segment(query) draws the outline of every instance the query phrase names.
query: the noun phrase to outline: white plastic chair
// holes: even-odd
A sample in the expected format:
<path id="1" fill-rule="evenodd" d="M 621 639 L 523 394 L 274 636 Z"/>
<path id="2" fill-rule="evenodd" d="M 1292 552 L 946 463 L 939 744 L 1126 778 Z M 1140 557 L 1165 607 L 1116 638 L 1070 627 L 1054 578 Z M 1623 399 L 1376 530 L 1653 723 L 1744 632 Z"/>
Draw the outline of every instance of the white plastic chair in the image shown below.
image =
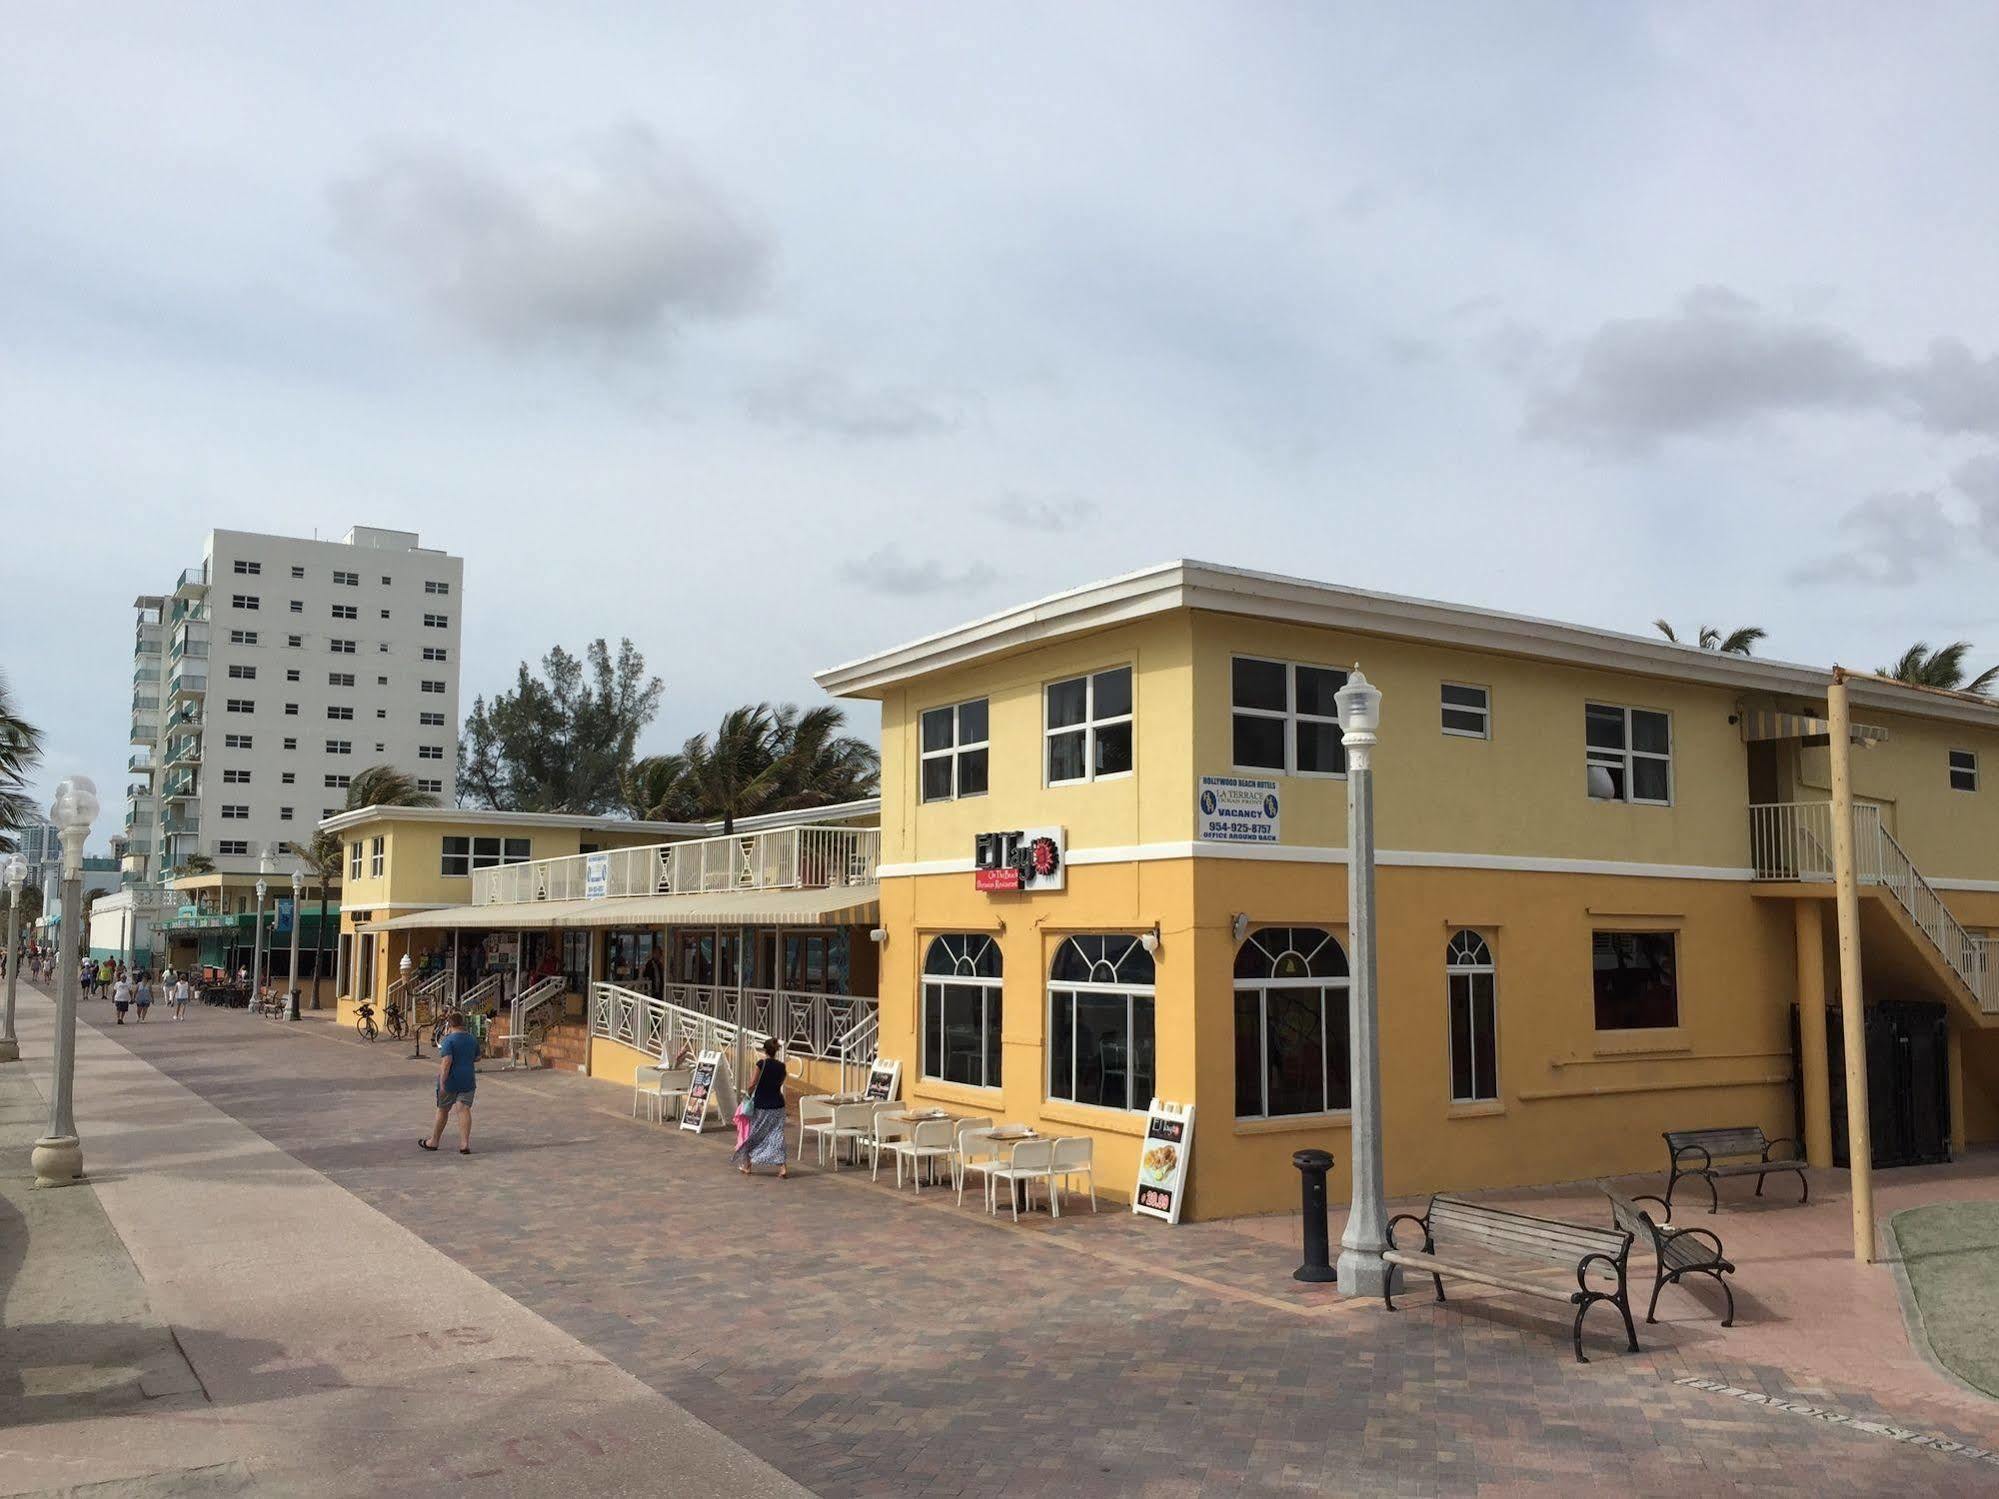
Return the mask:
<path id="1" fill-rule="evenodd" d="M 827 1138 L 832 1158 L 832 1170 L 838 1171 L 840 1146 L 844 1143 L 851 1147 L 857 1161 L 859 1149 L 870 1139 L 876 1105 L 863 1102 L 835 1106 Z"/>
<path id="2" fill-rule="evenodd" d="M 1086 1180 L 1093 1214 L 1098 1210 L 1094 1192 L 1093 1139 L 1086 1137 L 1063 1137 L 1054 1142 L 1051 1166 L 1051 1177 L 1059 1181 L 1059 1189 L 1051 1179 L 1051 1195 L 1055 1216 L 1059 1217 L 1061 1196 L 1071 1190 L 1071 1177 L 1080 1176 Z"/>
<path id="3" fill-rule="evenodd" d="M 982 1190 L 990 1200 L 990 1172 L 1004 1163 L 1005 1158 L 999 1144 L 991 1138 L 992 1119 L 960 1121 L 957 1134 L 957 1150 L 954 1162 L 954 1184 L 956 1188 L 958 1205 L 962 1206 L 966 1177 L 975 1173 L 982 1177 Z"/>
<path id="4" fill-rule="evenodd" d="M 871 1132 L 865 1143 L 870 1151 L 871 1163 L 871 1179 L 878 1179 L 879 1162 L 884 1149 L 892 1146 L 896 1141 L 906 1139 L 914 1132 L 910 1121 L 889 1119 L 887 1115 L 903 1112 L 905 1106 L 891 1103 L 871 1105 L 873 1111 Z"/>
<path id="5" fill-rule="evenodd" d="M 634 1076 L 633 1118 L 637 1116 L 640 1102 L 644 1100 L 649 1120 L 664 1123 L 666 1103 L 670 1099 L 684 1099 L 692 1083 L 692 1069 L 666 1067 L 656 1064 L 647 1064 L 636 1068 Z"/>
<path id="6" fill-rule="evenodd" d="M 816 1140 L 819 1165 L 824 1164 L 836 1106 L 831 1100 L 823 1096 L 805 1095 L 800 1098 L 798 1111 L 799 1125 L 799 1141 L 797 1153 L 802 1160 L 808 1136 Z"/>
<path id="7" fill-rule="evenodd" d="M 1013 1221 L 1018 1222 L 1022 1196 L 1026 1195 L 1031 1209 L 1031 1185 L 1036 1179 L 1048 1183 L 1052 1212 L 1059 1217 L 1059 1205 L 1054 1201 L 1053 1176 L 1054 1140 L 1030 1140 L 1015 1145 L 1010 1161 L 990 1170 L 987 1175 L 989 1202 L 996 1214 L 996 1196 L 1002 1183 L 1008 1185 Z M 1016 1185 L 1022 1190 L 1018 1193 L 1010 1190 Z"/>
<path id="8" fill-rule="evenodd" d="M 904 1160 L 909 1162 L 917 1193 L 920 1195 L 923 1165 L 926 1161 L 932 1163 L 934 1181 L 935 1162 L 943 1161 L 948 1169 L 955 1152 L 956 1141 L 953 1121 L 949 1119 L 919 1121 L 908 1138 L 896 1140 L 888 1147 L 895 1160 L 896 1186 L 900 1188 Z"/>

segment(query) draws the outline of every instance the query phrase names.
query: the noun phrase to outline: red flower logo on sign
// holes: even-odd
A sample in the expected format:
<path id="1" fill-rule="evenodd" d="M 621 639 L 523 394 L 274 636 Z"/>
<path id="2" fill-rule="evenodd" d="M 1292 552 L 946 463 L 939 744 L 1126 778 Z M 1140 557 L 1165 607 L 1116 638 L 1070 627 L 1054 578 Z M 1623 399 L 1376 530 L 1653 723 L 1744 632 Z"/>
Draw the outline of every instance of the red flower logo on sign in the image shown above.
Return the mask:
<path id="1" fill-rule="evenodd" d="M 1035 839 L 1031 847 L 1031 855 L 1034 872 L 1037 877 L 1046 877 L 1052 875 L 1057 867 L 1058 857 L 1053 839 L 1040 837 Z"/>

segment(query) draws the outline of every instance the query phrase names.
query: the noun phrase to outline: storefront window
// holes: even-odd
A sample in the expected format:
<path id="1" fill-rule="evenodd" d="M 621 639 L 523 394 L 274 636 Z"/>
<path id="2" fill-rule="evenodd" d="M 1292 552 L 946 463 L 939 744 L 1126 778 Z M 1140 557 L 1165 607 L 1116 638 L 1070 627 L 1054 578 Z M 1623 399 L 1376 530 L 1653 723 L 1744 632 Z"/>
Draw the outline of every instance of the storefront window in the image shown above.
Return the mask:
<path id="1" fill-rule="evenodd" d="M 614 929 L 606 933 L 605 966 L 607 981 L 621 987 L 634 989 L 658 996 L 661 978 L 660 962 L 655 956 L 659 942 L 659 933 L 649 929 Z"/>
<path id="2" fill-rule="evenodd" d="M 924 964 L 923 1076 L 972 1086 L 996 1088 L 1001 1085 L 1002 963 L 999 947 L 985 934 L 944 934 L 930 941 Z"/>
<path id="3" fill-rule="evenodd" d="M 585 930 L 564 930 L 561 939 L 561 971 L 570 992 L 587 995 L 589 991 L 591 931 Z"/>
<path id="4" fill-rule="evenodd" d="M 1154 963 L 1135 936 L 1121 935 L 1075 936 L 1063 941 L 1051 968 L 1049 995 L 1049 1097 L 1115 1109 L 1145 1109 L 1152 1098 L 1155 1074 Z"/>
<path id="5" fill-rule="evenodd" d="M 1244 942 L 1235 962 L 1236 1111 L 1239 1118 L 1256 1118 L 1340 1111 L 1350 1107 L 1348 961 L 1339 943 L 1323 928 L 1280 928 L 1259 929 Z"/>
<path id="6" fill-rule="evenodd" d="M 1595 1025 L 1598 1030 L 1669 1028 L 1678 1025 L 1676 941 L 1674 932 L 1598 932 L 1593 934 L 1593 968 Z"/>

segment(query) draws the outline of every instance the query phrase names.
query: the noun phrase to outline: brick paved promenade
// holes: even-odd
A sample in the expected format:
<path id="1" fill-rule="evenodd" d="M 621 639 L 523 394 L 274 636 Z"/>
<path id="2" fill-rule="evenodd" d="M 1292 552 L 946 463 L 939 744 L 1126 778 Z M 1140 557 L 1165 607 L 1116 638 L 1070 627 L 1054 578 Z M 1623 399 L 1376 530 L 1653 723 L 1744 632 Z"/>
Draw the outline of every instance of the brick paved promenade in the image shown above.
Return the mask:
<path id="1" fill-rule="evenodd" d="M 927 1191 L 920 1202 L 845 1172 L 743 1180 L 729 1168 L 721 1135 L 698 1139 L 626 1118 L 629 1091 L 557 1073 L 484 1075 L 473 1158 L 418 1153 L 433 1068 L 315 1021 L 289 1026 L 203 1008 L 185 1024 L 101 1031 L 757 1455 L 821 1494 L 1489 1494 L 1613 1485 L 1635 1493 L 1806 1495 L 1999 1493 L 1999 1467 L 1674 1382 L 1695 1375 L 1980 1447 L 1999 1447 L 1999 1406 L 1955 1393 L 1896 1342 L 1884 1394 L 1863 1359 L 1810 1368 L 1811 1339 L 1786 1326 L 1759 1340 L 1771 1306 L 1837 1327 L 1843 1307 L 1796 1308 L 1743 1277 L 1739 1328 L 1723 1331 L 1697 1294 L 1669 1291 L 1641 1356 L 1626 1355 L 1608 1308 L 1592 1313 L 1589 1366 L 1572 1363 L 1562 1308 L 1462 1290 L 1442 1309 L 1413 1293 L 1397 1315 L 1291 1282 L 1296 1249 L 1253 1226 L 1167 1226 L 1113 1211 L 1012 1228 Z M 1767 1233 L 1775 1215 L 1723 1215 L 1714 1227 Z M 1800 1354 L 1785 1364 L 1757 1361 L 1767 1348 Z"/>

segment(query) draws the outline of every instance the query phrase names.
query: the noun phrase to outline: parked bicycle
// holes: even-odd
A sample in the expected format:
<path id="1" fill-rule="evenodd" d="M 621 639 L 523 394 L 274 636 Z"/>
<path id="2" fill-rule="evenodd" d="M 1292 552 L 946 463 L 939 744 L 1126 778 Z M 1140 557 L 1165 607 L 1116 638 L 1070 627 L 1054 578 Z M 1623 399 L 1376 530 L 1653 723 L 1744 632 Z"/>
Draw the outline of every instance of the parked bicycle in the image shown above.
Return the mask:
<path id="1" fill-rule="evenodd" d="M 375 1041 L 380 1033 L 380 1028 L 375 1019 L 375 1010 L 373 1005 L 364 1001 L 357 1007 L 356 1025 L 358 1034 L 365 1040 L 371 1042 Z"/>

